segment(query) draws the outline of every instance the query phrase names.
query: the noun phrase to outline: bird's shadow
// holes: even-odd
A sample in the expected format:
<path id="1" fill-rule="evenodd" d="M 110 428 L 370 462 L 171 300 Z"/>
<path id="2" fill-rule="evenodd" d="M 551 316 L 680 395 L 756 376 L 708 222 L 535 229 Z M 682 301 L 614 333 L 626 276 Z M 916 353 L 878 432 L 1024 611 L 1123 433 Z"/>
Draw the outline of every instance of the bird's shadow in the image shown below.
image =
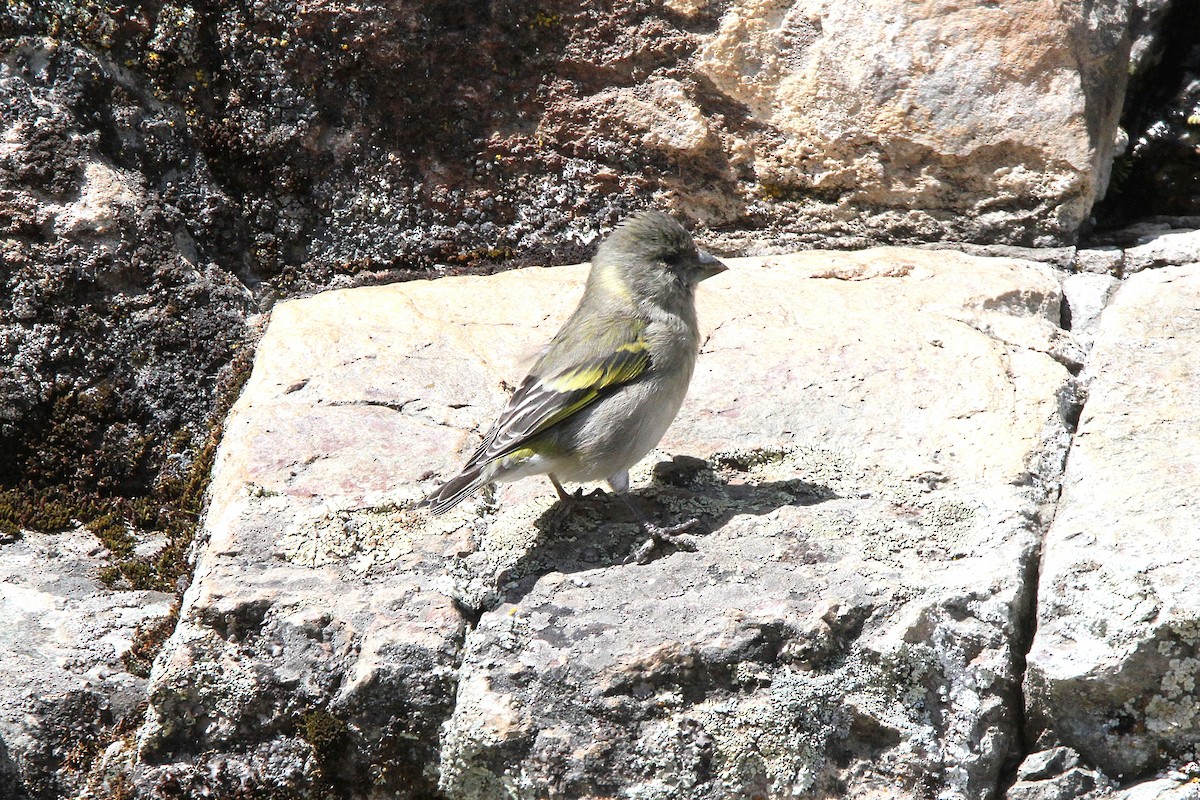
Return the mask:
<path id="1" fill-rule="evenodd" d="M 637 566 L 632 556 L 648 538 L 627 506 L 619 497 L 598 490 L 586 495 L 578 494 L 567 503 L 559 500 L 534 522 L 539 533 L 536 543 L 513 565 L 496 578 L 499 601 L 515 603 L 527 594 L 542 576 L 554 572 L 569 574 L 622 564 Z M 665 527 L 695 516 L 700 522 L 692 531 L 702 551 L 706 535 L 722 527 L 737 514 L 765 515 L 784 506 L 811 506 L 840 498 L 831 488 L 799 479 L 750 483 L 734 482 L 702 460 L 682 455 L 655 465 L 650 488 L 632 494 L 649 519 Z M 675 547 L 658 544 L 653 553 L 654 560 L 671 554 Z"/>

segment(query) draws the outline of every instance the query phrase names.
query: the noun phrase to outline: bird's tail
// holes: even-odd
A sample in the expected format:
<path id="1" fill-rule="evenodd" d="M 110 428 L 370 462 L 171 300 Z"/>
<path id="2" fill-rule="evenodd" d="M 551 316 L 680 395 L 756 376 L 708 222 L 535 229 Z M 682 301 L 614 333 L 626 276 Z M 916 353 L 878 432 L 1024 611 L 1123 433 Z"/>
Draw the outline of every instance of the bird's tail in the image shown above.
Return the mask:
<path id="1" fill-rule="evenodd" d="M 476 465 L 467 469 L 441 486 L 418 504 L 418 508 L 427 508 L 435 515 L 443 514 L 451 509 L 488 482 L 481 474 L 483 465 Z"/>

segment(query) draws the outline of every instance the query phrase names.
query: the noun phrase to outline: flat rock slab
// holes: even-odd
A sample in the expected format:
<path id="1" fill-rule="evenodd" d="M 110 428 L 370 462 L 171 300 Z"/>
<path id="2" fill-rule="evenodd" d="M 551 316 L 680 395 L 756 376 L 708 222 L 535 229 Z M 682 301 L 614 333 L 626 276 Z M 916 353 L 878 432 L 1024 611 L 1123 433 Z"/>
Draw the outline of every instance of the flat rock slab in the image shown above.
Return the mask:
<path id="1" fill-rule="evenodd" d="M 941 252 L 882 249 L 731 261 L 731 270 L 701 286 L 700 313 L 707 335 L 688 402 L 658 451 L 634 472 L 634 489 L 652 515 L 667 521 L 698 515 L 705 529 L 696 552 L 666 551 L 646 566 L 624 563 L 642 537 L 620 502 L 586 495 L 565 516 L 547 480 L 529 479 L 480 496 L 438 519 L 410 509 L 411 503 L 461 466 L 532 358 L 577 302 L 587 267 L 537 269 L 328 293 L 276 307 L 247 387 L 228 421 L 205 525 L 207 541 L 177 629 L 153 672 L 149 720 L 138 736 L 133 785 L 147 797 L 166 784 L 185 790 L 317 789 L 330 780 L 354 796 L 416 797 L 437 790 L 452 798 L 783 796 L 806 790 L 913 797 L 990 797 L 1019 728 L 1019 656 L 1027 642 L 1042 505 L 1056 486 L 1068 441 L 1070 341 L 1059 328 L 1061 292 L 1054 272 L 1038 264 Z"/>
<path id="2" fill-rule="evenodd" d="M 133 646 L 140 627 L 167 619 L 174 598 L 167 593 L 144 591 L 113 591 L 96 578 L 106 550 L 91 532 L 82 529 L 55 534 L 26 533 L 22 538 L 0 545 L 0 798 L 65 798 L 81 788 L 89 763 L 114 737 L 114 727 L 135 721 L 145 694 L 146 678 L 131 674 L 123 659 Z"/>
<path id="3" fill-rule="evenodd" d="M 1196 555 L 1197 510 L 1200 506 L 1200 289 L 1200 264 L 1143 272 L 1126 280 L 1102 315 L 1087 370 L 1091 382 L 1066 473 L 1062 500 L 1045 545 L 1036 637 L 1030 656 L 1027 686 L 1032 723 L 1055 730 L 1060 738 L 1112 777 L 1135 778 L 1173 761 L 1200 760 L 1200 702 L 1196 699 L 1200 671 L 1200 563 Z"/>

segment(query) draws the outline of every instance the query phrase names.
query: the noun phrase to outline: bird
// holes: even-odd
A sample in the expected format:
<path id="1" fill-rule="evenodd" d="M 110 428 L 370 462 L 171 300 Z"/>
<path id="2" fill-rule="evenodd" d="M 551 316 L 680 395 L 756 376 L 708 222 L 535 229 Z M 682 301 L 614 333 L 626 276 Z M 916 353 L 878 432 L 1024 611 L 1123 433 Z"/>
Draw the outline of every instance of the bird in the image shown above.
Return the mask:
<path id="1" fill-rule="evenodd" d="M 624 500 L 650 538 L 634 555 L 642 563 L 658 543 L 671 542 L 684 549 L 695 549 L 694 539 L 683 535 L 697 520 L 670 527 L 655 526 L 629 497 L 629 470 L 658 444 L 684 401 L 701 345 L 694 298 L 697 284 L 728 269 L 723 262 L 698 247 L 686 229 L 670 215 L 657 211 L 643 211 L 624 218 L 597 247 L 580 303 L 534 363 L 483 440 L 459 472 L 426 497 L 420 504 L 436 515 L 447 512 L 486 484 L 513 481 L 532 475 L 547 475 L 567 509 L 573 499 L 561 483 L 588 483 L 603 480 Z"/>

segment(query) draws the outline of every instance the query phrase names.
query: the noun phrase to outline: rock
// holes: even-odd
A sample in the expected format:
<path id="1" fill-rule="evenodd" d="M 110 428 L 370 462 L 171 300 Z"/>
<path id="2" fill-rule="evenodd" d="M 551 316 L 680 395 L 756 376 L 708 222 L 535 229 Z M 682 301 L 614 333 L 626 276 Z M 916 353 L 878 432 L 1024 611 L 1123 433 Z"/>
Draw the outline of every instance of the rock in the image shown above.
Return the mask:
<path id="1" fill-rule="evenodd" d="M 1110 794 L 1111 800 L 1200 800 L 1200 784 L 1193 769 L 1193 775 L 1178 775 L 1144 782 L 1123 790 Z"/>
<path id="2" fill-rule="evenodd" d="M 1131 74 L 1143 75 L 1151 71 L 1161 59 L 1166 46 L 1164 25 L 1171 7 L 1170 0 L 1140 0 L 1138 8 L 1141 13 L 1135 17 L 1129 69 Z"/>
<path id="3" fill-rule="evenodd" d="M 120 68 L 86 48 L 47 38 L 0 39 L 0 261 L 4 264 L 0 297 L 0 358 L 6 366 L 0 377 L 0 486 L 68 486 L 109 495 L 146 493 L 157 477 L 177 477 L 206 435 L 219 374 L 245 336 L 250 297 L 228 261 L 222 270 L 209 249 L 230 232 L 217 233 L 196 214 L 188 219 L 174 204 L 203 206 L 204 213 L 219 216 L 224 206 L 204 163 L 185 132 L 187 115 L 128 85 Z M 163 184 L 175 179 L 189 184 L 192 197 L 167 201 Z"/>
<path id="4" fill-rule="evenodd" d="M 645 7 L 593 7 L 553 0 L 534 7 L 441 2 L 337 7 L 307 0 L 287 6 L 180 5 L 158 15 L 126 7 L 98 8 L 93 16 L 38 14 L 32 7 L 14 6 L 4 31 L 11 75 L 20 82 L 28 62 L 19 51 L 32 40 L 83 56 L 100 52 L 86 73 L 67 72 L 63 92 L 96 96 L 47 142 L 64 172 L 76 176 L 80 138 L 107 160 L 135 170 L 177 223 L 182 221 L 210 260 L 268 296 L 330 285 L 340 274 L 463 263 L 560 260 L 581 255 L 599 230 L 635 208 L 664 205 L 760 249 L 793 247 L 795 242 L 968 240 L 979 244 L 1071 243 L 1088 207 L 1106 183 L 1133 22 L 1124 3 L 1023 2 L 1015 12 L 928 0 L 863 7 L 811 0 L 678 0 Z"/>
<path id="5" fill-rule="evenodd" d="M 1124 272 L 1128 275 L 1147 269 L 1165 266 L 1200 263 L 1200 230 L 1166 230 L 1160 233 L 1152 234 L 1139 239 L 1137 245 L 1125 249 L 1124 264 Z"/>
<path id="6" fill-rule="evenodd" d="M 1005 796 L 1006 800 L 1080 800 L 1087 798 L 1111 797 L 1112 784 L 1097 771 L 1079 767 L 1072 767 L 1061 773 L 1048 779 L 1032 781 L 1020 780 L 1009 788 Z"/>
<path id="7" fill-rule="evenodd" d="M 1143 272 L 1126 279 L 1102 315 L 1086 371 L 1091 382 L 1064 481 L 1064 492 L 1043 550 L 1037 633 L 1028 660 L 1026 688 L 1029 719 L 1034 729 L 1046 729 L 1108 775 L 1128 779 L 1143 777 L 1167 763 L 1194 758 L 1195 743 L 1200 739 L 1200 710 L 1195 703 L 1195 679 L 1200 666 L 1200 577 L 1190 559 L 1194 541 L 1193 510 L 1200 502 L 1200 481 L 1196 467 L 1197 419 L 1200 414 L 1200 379 L 1193 366 L 1200 321 L 1200 268 L 1194 265 Z"/>
<path id="8" fill-rule="evenodd" d="M 1200 800 L 1200 782 L 1196 777 L 1200 773 L 1195 762 L 1184 766 L 1183 770 L 1169 770 L 1164 777 L 1146 781 L 1121 789 L 1100 771 L 1079 765 L 1079 755 L 1069 747 L 1056 747 L 1028 755 L 1018 769 L 1017 780 L 1007 791 L 1005 800 Z"/>
<path id="9" fill-rule="evenodd" d="M 701 110 L 688 96 L 684 86 L 677 80 L 662 78 L 631 88 L 626 87 L 606 89 L 595 96 L 596 118 L 599 123 L 617 130 L 626 130 L 643 146 L 677 156 L 698 156 L 718 144 Z"/>
<path id="10" fill-rule="evenodd" d="M 139 718 L 138 704 L 144 699 L 145 679 L 130 673 L 123 659 L 130 651 L 140 630 L 167 618 L 174 598 L 164 593 L 145 591 L 112 591 L 96 580 L 103 549 L 91 533 L 82 529 L 51 535 L 30 532 L 16 540 L 0 544 L 0 796 L 7 798 L 52 798 L 72 796 L 82 788 L 91 763 L 105 746 Z"/>
<path id="11" fill-rule="evenodd" d="M 1050 354 L 1061 337 L 1059 280 L 1041 264 L 908 250 L 740 260 L 701 291 L 701 315 L 708 332 L 689 400 L 658 453 L 635 471 L 634 488 L 653 514 L 668 520 L 697 514 L 710 530 L 695 553 L 667 552 L 646 566 L 622 563 L 642 538 L 625 511 L 604 498 L 583 497 L 561 525 L 553 524 L 555 496 L 547 480 L 524 480 L 432 519 L 407 508 L 470 453 L 530 357 L 576 303 L 586 268 L 536 269 L 330 293 L 277 306 L 249 383 L 228 422 L 205 524 L 207 539 L 175 633 L 152 673 L 149 712 L 128 774 L 141 797 L 167 782 L 192 794 L 284 786 L 311 792 L 333 780 L 355 797 L 368 790 L 415 798 L 438 783 L 449 798 L 507 797 L 505 785 L 529 794 L 658 796 L 672 784 L 697 797 L 887 785 L 905 796 L 988 797 L 1014 747 L 1020 642 L 1027 633 L 1041 509 L 1056 485 L 1069 436 L 1063 417 L 1071 377 Z M 314 736 L 311 719 L 337 735 Z"/>
<path id="12" fill-rule="evenodd" d="M 1017 778 L 1022 781 L 1042 781 L 1061 774 L 1078 765 L 1079 761 L 1078 753 L 1066 747 L 1057 747 L 1042 751 L 1028 755 L 1017 769 Z"/>
<path id="13" fill-rule="evenodd" d="M 1058 473 L 1066 435 L 1058 404 L 1069 373 L 1048 355 L 1060 299 L 1054 274 L 1039 265 L 938 253 L 881 250 L 852 255 L 819 254 L 742 262 L 701 291 L 701 317 L 711 328 L 686 407 L 662 444 L 665 452 L 687 454 L 693 469 L 655 469 L 670 481 L 644 490 L 672 519 L 700 515 L 712 529 L 695 553 L 673 552 L 646 566 L 619 565 L 633 533 L 628 523 L 606 522 L 603 505 L 563 531 L 545 530 L 533 549 L 503 571 L 498 603 L 468 636 L 454 712 L 445 729 L 441 788 L 454 800 L 503 797 L 509 791 L 537 796 L 736 797 L 832 792 L 854 797 L 885 785 L 890 796 L 988 797 L 1014 744 L 1010 701 L 1036 543 L 1038 498 Z M 524 517 L 535 523 L 549 496 L 532 484 L 543 501 Z"/>
<path id="14" fill-rule="evenodd" d="M 825 2 L 673 0 L 648 6 L 437 2 L 364 5 L 268 1 L 252 9 L 235 4 L 100 5 L 84 13 L 11 3 L 0 25 L 0 255 L 7 267 L 0 302 L 0 404 L 0 485 L 74 486 L 136 496 L 179 474 L 203 440 L 219 392 L 216 377 L 248 339 L 247 317 L 280 298 L 405 274 L 582 260 L 599 233 L 638 207 L 663 207 L 719 233 L 713 241 L 732 253 L 779 252 L 803 246 L 956 240 L 988 246 L 1070 244 L 1092 199 L 1105 183 L 1128 42 L 1125 3 L 1022 2 L 1017 10 L 922 0 L 865 7 Z"/>
<path id="15" fill-rule="evenodd" d="M 870 221 L 867 226 L 897 237 L 942 238 L 1041 246 L 1073 242 L 1075 231 L 1105 188 L 1125 81 L 1124 66 L 1129 47 L 1128 8 L 1123 4 L 1021 3 L 1020 8 L 950 3 L 939 0 L 887 4 L 866 12 L 858 6 L 815 0 L 743 0 L 732 4 L 698 54 L 697 70 L 771 132 L 755 141 L 753 167 L 760 194 L 808 217 L 849 221 L 848 210 Z M 1015 63 L 1023 65 L 1023 80 L 992 82 Z M 1009 226 L 1023 219 L 1023 232 Z"/>
<path id="16" fill-rule="evenodd" d="M 1177 223 L 1180 218 L 1157 215 L 1139 219 L 1132 224 L 1113 230 L 1103 232 L 1096 235 L 1096 243 L 1104 245 L 1110 245 L 1129 246 L 1147 242 L 1160 235 L 1181 227 Z"/>
<path id="17" fill-rule="evenodd" d="M 1114 276 L 1121 274 L 1123 270 L 1124 252 L 1121 248 L 1110 246 L 1102 246 L 1091 248 L 1080 248 L 1076 254 L 1074 266 L 1077 272 L 1089 273 Z"/>
<path id="18" fill-rule="evenodd" d="M 258 365 L 229 421 L 212 485 L 205 546 L 176 631 L 151 676 L 149 721 L 139 733 L 134 753 L 113 753 L 110 773 L 129 778 L 140 794 L 152 798 L 160 785 L 176 786 L 186 796 L 211 792 L 223 797 L 250 785 L 257 791 L 319 792 L 335 785 L 355 794 L 373 786 L 400 798 L 426 796 L 437 782 L 438 729 L 452 707 L 462 644 L 472 616 L 456 604 L 454 564 L 474 549 L 472 530 L 457 523 L 421 528 L 399 503 L 419 496 L 418 478 L 433 465 L 446 471 L 464 434 L 492 412 L 472 396 L 500 372 L 484 361 L 460 363 L 465 351 L 517 358 L 511 340 L 486 325 L 464 325 L 490 303 L 475 286 L 528 285 L 528 273 L 507 273 L 486 282 L 457 279 L 320 295 L 307 301 L 279 304 L 260 347 Z"/>
<path id="19" fill-rule="evenodd" d="M 1068 269 L 1074 264 L 1076 257 L 1076 248 L 1068 246 L 1060 247 L 1027 247 L 999 244 L 979 244 L 967 242 L 934 242 L 919 246 L 931 249 L 955 249 L 974 256 L 994 257 L 1012 259 L 1037 261 L 1063 269 Z"/>
<path id="20" fill-rule="evenodd" d="M 1064 276 L 1062 284 L 1068 327 L 1076 341 L 1086 350 L 1090 345 L 1100 316 L 1113 292 L 1120 284 L 1118 279 L 1110 275 L 1084 272 Z"/>
<path id="21" fill-rule="evenodd" d="M 243 343 L 249 315 L 283 297 L 389 277 L 582 257 L 597 234 L 632 208 L 660 205 L 709 228 L 727 250 L 781 251 L 799 243 L 966 240 L 968 247 L 1065 264 L 1073 248 L 995 249 L 1073 242 L 1088 204 L 1104 189 L 1122 83 L 1130 3 L 950 4 L 933 0 L 872 6 L 776 0 L 668 0 L 660 4 L 335 3 L 92 5 L 9 3 L 0 30 L 0 485 L 68 486 L 130 497 L 185 474 L 217 397 L 217 377 Z M 435 373 L 446 396 L 429 400 L 428 382 L 362 385 L 341 375 L 308 390 L 310 352 L 297 356 L 268 424 L 246 410 L 263 442 L 231 441 L 205 561 L 176 639 L 156 675 L 151 717 L 133 753 L 117 744 L 111 765 L 133 764 L 139 785 L 236 794 L 244 781 L 286 794 L 362 780 L 400 791 L 433 791 L 442 750 L 436 739 L 459 691 L 488 700 L 486 687 L 458 680 L 462 653 L 484 653 L 497 607 L 526 608 L 552 595 L 548 582 L 513 598 L 566 548 L 548 532 L 536 544 L 528 519 L 548 496 L 535 481 L 512 487 L 476 521 L 410 543 L 403 503 L 428 485 L 412 467 L 446 474 L 502 396 L 495 375 L 520 376 L 520 357 L 497 344 L 500 322 L 466 343 L 487 357 Z M 762 503 L 769 533 L 745 534 L 751 552 L 779 530 L 842 531 L 874 560 L 908 549 L 863 532 L 958 519 L 960 501 L 980 519 L 1019 517 L 1053 494 L 1076 394 L 1061 371 L 1084 358 L 1077 339 L 1056 329 L 1058 289 L 1042 287 L 1043 270 L 1010 262 L 1012 285 L 920 300 L 943 326 L 927 343 L 823 344 L 820 398 L 754 418 L 730 440 L 723 417 L 689 410 L 663 448 L 695 452 L 639 473 L 659 511 L 684 511 L 698 486 L 727 509 Z M 978 728 L 996 736 L 945 780 L 970 795 L 999 760 L 1012 720 L 993 706 L 932 723 L 924 709 L 882 723 L 873 678 L 891 655 L 880 617 L 920 601 L 885 593 L 879 610 L 847 589 L 827 615 L 786 609 L 788 642 L 829 626 L 831 661 L 797 657 L 862 688 L 864 710 L 844 719 L 815 715 L 805 742 L 838 741 L 849 725 L 864 752 L 892 752 L 895 730 L 954 750 Z M 1022 620 L 1033 521 L 996 524 L 999 560 L 988 568 L 1008 588 L 979 602 L 999 606 L 976 645 L 1002 663 L 996 696 L 1013 694 L 1009 653 L 1025 644 L 995 630 Z M 964 384 L 904 395 L 888 381 L 917 383 L 925 364 L 898 356 L 900 346 L 919 356 L 979 355 Z M 113 705 L 105 691 L 65 699 L 50 716 L 84 732 L 88 759 Z M 918 283 L 925 263 L 985 264 L 909 254 L 910 275 L 830 257 L 838 284 Z M 747 701 L 821 693 L 788 663 L 745 681 Z M 611 523 L 578 557 L 602 572 L 634 544 L 632 531 Z M 30 773 L 25 733 L 0 735 L 0 797 Z M 679 722 L 679 765 L 745 744 Z M 1060 387 L 1038 445 L 1029 445 L 1027 409 L 1049 383 Z M 957 687 L 968 671 L 957 652 L 920 686 Z M 794 558 L 801 572 L 849 558 L 804 544 Z M 736 538 L 741 512 L 708 513 L 717 544 Z M 1166 235 L 1134 255 L 1137 268 L 1165 263 Z M 707 598 L 724 591 L 723 577 L 683 572 Z M 937 636 L 966 620 L 930 600 Z M 451 335 L 432 344 L 405 328 L 443 362 L 464 340 Z M 939 539 L 913 572 L 920 577 L 954 548 Z M 580 570 L 562 573 L 574 591 L 608 584 Z M 359 342 L 351 369 L 370 373 L 372 343 Z M 49 722 L 38 735 L 50 763 L 61 755 Z M 859 761 L 839 750 L 821 781 Z M 874 371 L 874 352 L 893 353 L 894 375 Z M 783 359 L 773 375 L 792 392 L 793 362 Z M 610 509 L 593 500 L 580 519 L 609 519 Z M 854 428 L 846 406 L 884 420 Z M 444 416 L 408 425 L 425 402 Z M 697 661 L 724 681 L 722 655 Z M 279 461 L 300 441 L 313 448 L 293 463 Z M 78 782 L 70 775 L 41 783 L 55 792 Z M 365 778 L 345 776 L 362 762 L 379 767 Z M 993 400 L 1018 380 L 1011 408 Z M 959 591 L 954 565 L 935 576 Z M 458 728 L 455 758 L 473 741 Z M 775 636 L 772 617 L 747 616 Z M 695 633 L 720 621 L 697 615 Z M 259 738 L 237 750 L 246 726 Z M 334 395 L 315 418 L 309 406 Z"/>

